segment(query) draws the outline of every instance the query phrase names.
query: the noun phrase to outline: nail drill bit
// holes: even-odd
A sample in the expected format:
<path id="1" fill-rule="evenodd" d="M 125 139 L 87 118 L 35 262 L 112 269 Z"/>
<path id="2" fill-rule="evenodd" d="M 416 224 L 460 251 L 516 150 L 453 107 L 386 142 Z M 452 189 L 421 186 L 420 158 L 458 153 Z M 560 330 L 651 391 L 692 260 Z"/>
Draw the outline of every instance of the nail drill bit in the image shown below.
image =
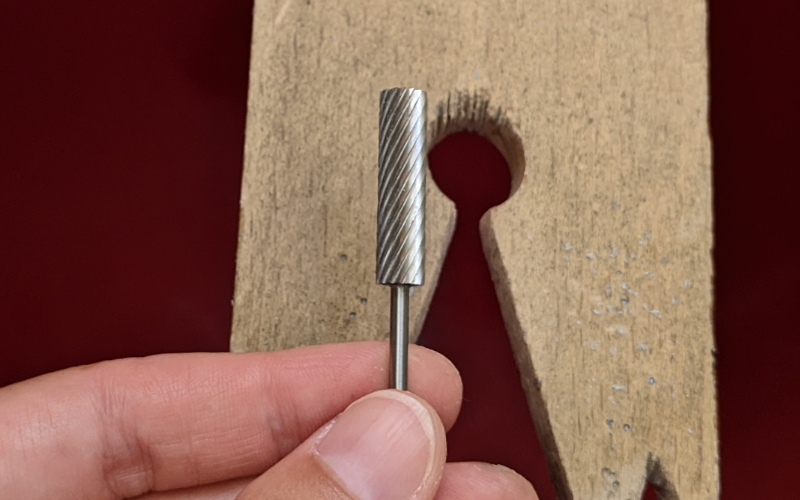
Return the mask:
<path id="1" fill-rule="evenodd" d="M 409 327 L 409 298 L 410 286 L 421 286 L 424 282 L 425 238 L 425 197 L 427 164 L 426 133 L 426 119 L 427 99 L 424 91 L 410 88 L 396 88 L 382 91 L 380 97 L 379 142 L 379 188 L 377 222 L 377 260 L 376 273 L 377 283 L 391 286 L 390 375 L 390 387 L 407 391 Z"/>

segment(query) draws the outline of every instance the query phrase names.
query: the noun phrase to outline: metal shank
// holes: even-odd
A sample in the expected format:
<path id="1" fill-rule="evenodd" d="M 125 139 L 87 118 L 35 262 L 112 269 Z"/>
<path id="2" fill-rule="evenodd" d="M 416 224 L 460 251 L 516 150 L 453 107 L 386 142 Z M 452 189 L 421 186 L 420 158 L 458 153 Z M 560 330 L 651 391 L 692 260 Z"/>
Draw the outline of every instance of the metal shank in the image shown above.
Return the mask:
<path id="1" fill-rule="evenodd" d="M 391 287 L 391 320 L 390 343 L 390 388 L 402 390 L 407 390 L 408 353 L 409 337 L 409 286 L 403 285 Z"/>
<path id="2" fill-rule="evenodd" d="M 379 141 L 379 180 L 376 278 L 378 283 L 389 285 L 422 285 L 424 280 L 425 220 L 425 190 L 427 165 L 426 136 L 426 92 L 416 89 L 396 88 L 382 91 L 380 99 Z"/>

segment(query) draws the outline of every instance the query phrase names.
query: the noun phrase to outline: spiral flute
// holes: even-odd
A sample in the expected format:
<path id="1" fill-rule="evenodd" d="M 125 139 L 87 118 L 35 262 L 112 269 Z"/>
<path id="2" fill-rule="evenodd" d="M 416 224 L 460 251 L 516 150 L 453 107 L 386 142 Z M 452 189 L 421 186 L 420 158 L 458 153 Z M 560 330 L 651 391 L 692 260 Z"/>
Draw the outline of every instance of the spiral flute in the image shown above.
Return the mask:
<path id="1" fill-rule="evenodd" d="M 377 225 L 377 256 L 376 277 L 378 283 L 391 286 L 391 326 L 390 341 L 391 372 L 390 387 L 407 390 L 407 369 L 409 326 L 409 287 L 424 284 L 425 234 L 425 197 L 427 164 L 426 133 L 426 117 L 427 99 L 424 91 L 410 88 L 395 88 L 382 91 L 380 98 L 379 139 L 379 187 Z"/>

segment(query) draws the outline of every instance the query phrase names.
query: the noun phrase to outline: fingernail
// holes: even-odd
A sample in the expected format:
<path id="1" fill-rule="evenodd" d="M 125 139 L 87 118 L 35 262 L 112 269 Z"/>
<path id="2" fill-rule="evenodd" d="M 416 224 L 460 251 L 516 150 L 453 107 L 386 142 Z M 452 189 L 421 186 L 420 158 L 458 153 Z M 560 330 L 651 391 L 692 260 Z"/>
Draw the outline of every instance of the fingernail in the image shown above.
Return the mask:
<path id="1" fill-rule="evenodd" d="M 431 415 L 425 406 L 407 394 L 397 391 L 381 391 L 356 402 L 337 418 L 332 427 L 317 445 L 317 454 L 348 489 L 360 500 L 408 500 L 421 485 L 431 470 L 434 451 L 434 423 Z"/>

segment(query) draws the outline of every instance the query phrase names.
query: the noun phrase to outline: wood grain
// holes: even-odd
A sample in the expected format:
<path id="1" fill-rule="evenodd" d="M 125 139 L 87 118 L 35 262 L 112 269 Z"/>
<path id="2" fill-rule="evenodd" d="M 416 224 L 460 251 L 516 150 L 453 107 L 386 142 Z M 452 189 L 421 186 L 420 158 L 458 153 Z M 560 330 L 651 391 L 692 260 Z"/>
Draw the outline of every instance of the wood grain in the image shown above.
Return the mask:
<path id="1" fill-rule="evenodd" d="M 256 0 L 232 350 L 273 350 L 301 345 L 386 337 L 389 292 L 374 283 L 378 92 L 386 87 L 411 86 L 428 89 L 431 144 L 455 130 L 474 130 L 488 137 L 504 154 L 512 170 L 514 193 L 508 202 L 487 214 L 482 221 L 483 241 L 531 407 L 560 499 L 638 499 L 646 481 L 654 483 L 662 499 L 718 498 L 717 440 L 711 319 L 711 176 L 707 113 L 706 11 L 701 0 L 594 2 L 465 0 L 461 2 L 343 0 L 336 4 L 302 0 L 275 2 Z M 418 333 L 455 220 L 453 206 L 430 181 L 428 197 L 428 283 L 411 298 Z"/>

